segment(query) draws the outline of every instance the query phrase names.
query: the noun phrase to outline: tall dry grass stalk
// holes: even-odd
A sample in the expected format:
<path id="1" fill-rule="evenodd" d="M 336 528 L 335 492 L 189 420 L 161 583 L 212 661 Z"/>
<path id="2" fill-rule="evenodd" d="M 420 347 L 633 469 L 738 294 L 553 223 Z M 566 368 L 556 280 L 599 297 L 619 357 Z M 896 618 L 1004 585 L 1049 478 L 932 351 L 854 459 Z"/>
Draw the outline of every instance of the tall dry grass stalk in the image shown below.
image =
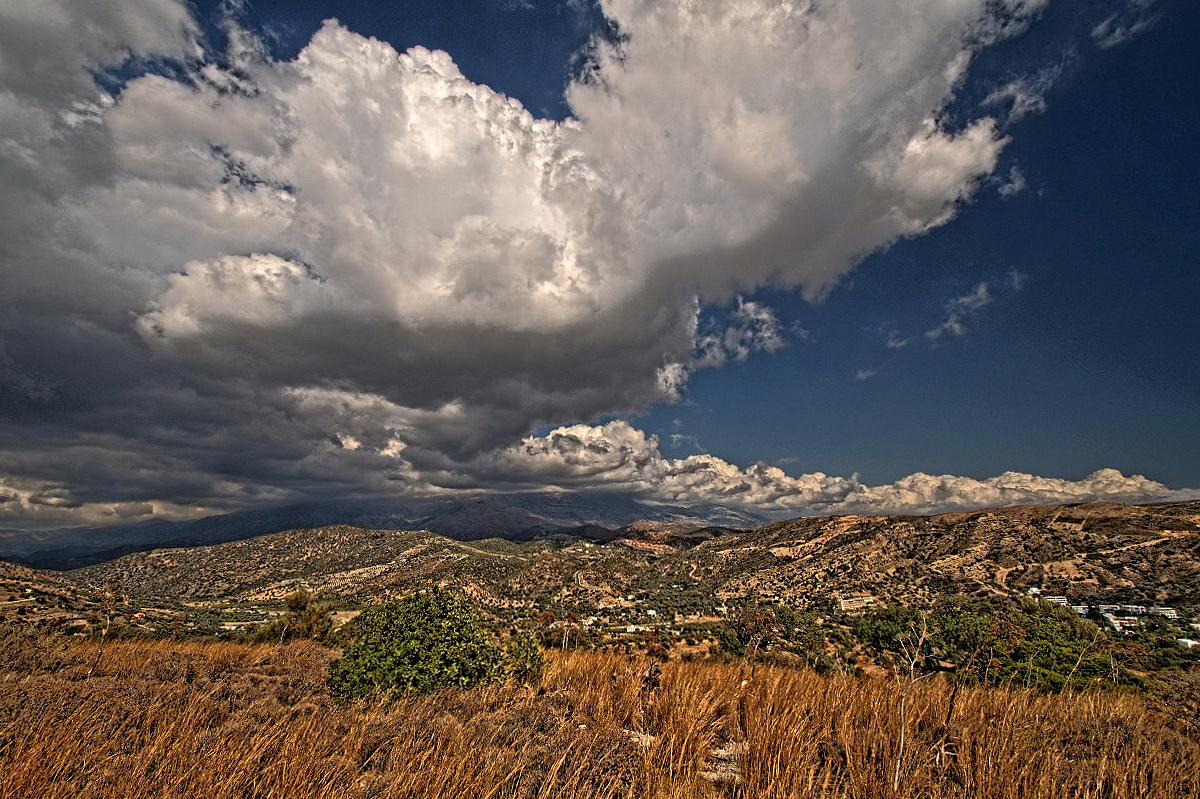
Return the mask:
<path id="1" fill-rule="evenodd" d="M 331 701 L 322 684 L 330 653 L 307 642 L 257 648 L 230 644 L 108 642 L 101 668 L 84 681 L 90 653 L 85 647 L 74 665 L 55 673 L 0 673 L 0 799 L 35 797 L 278 797 L 282 799 L 384 797 L 484 797 L 488 799 L 760 797 L 1200 797 L 1200 741 L 1154 715 L 1135 697 L 1092 695 L 1043 696 L 1022 691 L 961 688 L 947 729 L 950 688 L 938 680 L 912 686 L 906 705 L 906 744 L 900 753 L 898 703 L 903 687 L 890 680 L 844 678 L 760 665 L 753 671 L 736 663 L 668 662 L 655 689 L 642 678 L 648 661 L 593 653 L 555 653 L 541 690 L 504 686 L 343 706 Z M 893 791 L 896 760 L 900 763 L 899 791 Z"/>

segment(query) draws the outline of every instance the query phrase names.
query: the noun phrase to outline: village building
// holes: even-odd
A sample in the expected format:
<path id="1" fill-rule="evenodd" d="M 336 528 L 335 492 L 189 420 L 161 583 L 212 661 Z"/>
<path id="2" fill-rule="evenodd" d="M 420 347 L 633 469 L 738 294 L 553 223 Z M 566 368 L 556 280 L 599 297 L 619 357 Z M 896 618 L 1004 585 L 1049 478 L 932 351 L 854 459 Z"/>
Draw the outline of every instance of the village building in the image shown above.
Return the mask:
<path id="1" fill-rule="evenodd" d="M 838 606 L 840 611 L 845 612 L 853 612 L 862 611 L 876 606 L 878 603 L 877 599 L 871 594 L 867 592 L 856 592 L 844 597 L 838 597 Z"/>

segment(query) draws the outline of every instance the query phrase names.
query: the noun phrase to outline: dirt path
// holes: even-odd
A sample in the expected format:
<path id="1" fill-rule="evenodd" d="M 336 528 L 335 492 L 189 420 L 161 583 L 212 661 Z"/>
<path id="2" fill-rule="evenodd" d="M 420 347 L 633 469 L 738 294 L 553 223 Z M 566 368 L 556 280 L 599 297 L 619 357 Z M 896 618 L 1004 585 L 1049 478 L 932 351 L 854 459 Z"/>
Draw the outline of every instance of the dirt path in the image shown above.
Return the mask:
<path id="1" fill-rule="evenodd" d="M 1097 551 L 1097 554 L 1105 555 L 1117 552 L 1140 548 L 1153 546 L 1173 539 L 1197 535 L 1197 531 L 1171 531 L 1164 534 L 1158 538 L 1134 543 L 1110 549 Z"/>
<path id="2" fill-rule="evenodd" d="M 1015 570 L 1023 568 L 1026 564 L 1019 564 L 1009 567 L 1001 567 L 996 570 L 995 579 L 997 584 L 1006 589 L 1008 588 L 1007 583 L 1008 575 Z"/>

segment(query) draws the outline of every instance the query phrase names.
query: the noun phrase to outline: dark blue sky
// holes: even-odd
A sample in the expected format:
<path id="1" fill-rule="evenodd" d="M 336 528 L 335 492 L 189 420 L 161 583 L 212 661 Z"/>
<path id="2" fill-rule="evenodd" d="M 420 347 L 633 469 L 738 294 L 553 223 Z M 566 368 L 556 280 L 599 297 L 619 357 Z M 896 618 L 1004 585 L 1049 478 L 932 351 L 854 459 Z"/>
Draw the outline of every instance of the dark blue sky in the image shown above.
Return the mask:
<path id="1" fill-rule="evenodd" d="M 986 188 L 950 224 L 866 259 L 823 304 L 809 305 L 786 293 L 763 293 L 784 319 L 809 331 L 809 340 L 693 379 L 688 406 L 658 408 L 639 423 L 666 435 L 675 419 L 706 448 L 736 462 L 788 459 L 787 472 L 859 473 L 869 483 L 889 481 L 918 470 L 986 477 L 1008 469 L 1078 479 L 1103 464 L 1186 487 L 1200 484 L 1200 313 L 1200 153 L 1196 145 L 1200 131 L 1200 6 L 1164 3 L 1155 27 L 1107 51 L 1053 29 L 1042 38 L 1075 51 L 1045 99 L 1046 111 L 1014 121 L 997 174 L 1019 167 L 1028 187 L 1010 198 Z M 928 344 L 921 334 L 939 324 L 946 300 L 969 292 L 986 281 L 996 298 L 968 321 L 966 334 Z M 885 347 L 890 330 L 911 340 L 900 350 Z M 1022 68 L 998 57 L 989 67 L 1001 73 Z M 1020 39 L 1007 49 L 1025 56 Z M 1044 21 L 1066 27 L 1059 13 Z M 1014 271 L 1023 287 L 1011 288 Z"/>
<path id="2" fill-rule="evenodd" d="M 386 3 L 361 0 L 332 0 L 328 2 L 297 2 L 293 0 L 258 0 L 245 5 L 239 17 L 263 36 L 276 58 L 291 59 L 304 47 L 324 20 L 333 18 L 357 33 L 386 41 L 401 52 L 416 45 L 448 52 L 467 78 L 519 99 L 532 113 L 545 118 L 561 119 L 570 113 L 562 93 L 579 66 L 579 54 L 594 33 L 605 31 L 604 17 L 592 2 L 481 0 L 477 2 L 413 0 Z M 219 49 L 223 40 L 219 25 L 224 3 L 208 1 L 196 3 L 212 43 Z"/>

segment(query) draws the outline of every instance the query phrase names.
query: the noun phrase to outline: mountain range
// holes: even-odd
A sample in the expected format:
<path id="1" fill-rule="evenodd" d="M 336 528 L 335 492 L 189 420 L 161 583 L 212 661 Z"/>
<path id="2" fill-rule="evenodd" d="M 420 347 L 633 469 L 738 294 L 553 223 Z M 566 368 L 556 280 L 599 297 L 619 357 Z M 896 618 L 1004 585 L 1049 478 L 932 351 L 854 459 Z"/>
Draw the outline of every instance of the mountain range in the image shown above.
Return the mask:
<path id="1" fill-rule="evenodd" d="M 1065 506 L 1026 506 L 930 516 L 847 516 L 785 520 L 746 530 L 687 521 L 639 521 L 601 539 L 560 532 L 519 542 L 496 538 L 456 540 L 429 530 L 373 530 L 344 525 L 298 529 L 216 545 L 139 552 L 69 573 L 88 584 L 120 583 L 128 593 L 151 599 L 193 603 L 276 602 L 301 587 L 358 602 L 374 602 L 412 584 L 431 580 L 453 584 L 490 607 L 572 607 L 587 613 L 626 605 L 672 612 L 711 612 L 726 601 L 750 598 L 802 607 L 830 607 L 836 598 L 866 592 L 885 603 L 920 605 L 948 595 L 1015 597 L 1036 590 L 1084 604 L 1119 602 L 1173 605 L 1188 613 L 1200 611 L 1200 502 L 1145 506 L 1099 503 Z"/>
<path id="2" fill-rule="evenodd" d="M 32 532 L 0 530 L 0 559 L 45 569 L 66 570 L 109 561 L 126 554 L 157 548 L 213 545 L 297 528 L 315 528 L 335 524 L 379 530 L 427 530 L 458 540 L 497 538 L 520 541 L 559 534 L 599 540 L 610 538 L 627 525 L 640 521 L 751 529 L 769 521 L 765 516 L 719 505 L 675 506 L 642 502 L 623 494 L 541 492 L 537 493 L 394 499 L 353 499 L 314 502 L 242 511 L 187 521 L 151 521 L 125 525 Z"/>
<path id="3" fill-rule="evenodd" d="M 326 524 L 252 536 L 249 525 L 210 528 L 217 534 L 240 533 L 233 541 L 149 548 L 69 571 L 46 571 L 0 561 L 0 617 L 74 624 L 105 616 L 105 602 L 119 596 L 126 615 L 141 607 L 151 625 L 182 619 L 199 631 L 274 619 L 288 594 L 303 588 L 350 611 L 431 581 L 454 586 L 499 615 L 568 611 L 618 626 L 719 618 L 723 607 L 751 601 L 833 613 L 845 597 L 868 594 L 874 603 L 925 606 L 949 595 L 1011 600 L 1038 591 L 1079 605 L 1126 604 L 1173 606 L 1185 620 L 1200 613 L 1200 501 L 1137 506 L 1111 503 L 1013 507 L 926 516 L 848 516 L 801 518 L 755 525 L 751 518 L 715 507 L 699 511 L 595 500 L 591 506 L 572 505 L 565 497 L 548 502 L 480 500 L 424 506 L 418 526 Z M 640 514 L 642 518 L 619 527 L 620 520 Z M 520 540 L 497 536 L 515 530 Z"/>

